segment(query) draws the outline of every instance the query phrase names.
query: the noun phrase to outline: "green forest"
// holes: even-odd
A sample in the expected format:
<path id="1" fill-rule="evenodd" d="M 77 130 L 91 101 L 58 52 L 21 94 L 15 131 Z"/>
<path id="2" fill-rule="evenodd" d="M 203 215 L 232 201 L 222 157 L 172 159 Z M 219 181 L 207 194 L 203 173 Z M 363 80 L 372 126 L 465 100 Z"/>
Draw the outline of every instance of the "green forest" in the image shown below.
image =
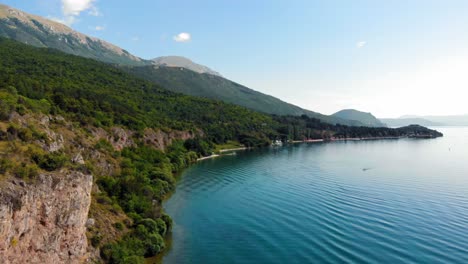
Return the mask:
<path id="1" fill-rule="evenodd" d="M 117 126 L 135 131 L 136 146 L 115 150 L 109 142 L 101 140 L 94 147 L 118 163 L 119 171 L 113 175 L 96 175 L 96 183 L 104 193 L 99 198 L 102 203 L 113 205 L 117 211 L 122 210 L 133 221 L 124 227 L 117 223 L 116 229 L 129 229 L 119 240 L 103 244 L 100 237 L 96 235 L 90 238 L 93 246 L 101 248 L 101 257 L 109 263 L 142 263 L 144 257 L 154 256 L 165 247 L 164 238 L 171 228 L 172 221 L 155 202 L 160 205 L 162 200 L 175 189 L 175 174 L 201 157 L 211 155 L 216 145 L 234 141 L 249 147 L 269 146 L 272 140 L 301 140 L 313 138 L 329 139 L 334 138 L 361 137 L 437 136 L 436 132 L 417 126 L 398 129 L 358 127 L 329 124 L 307 116 L 280 116 L 261 113 L 228 103 L 185 95 L 169 91 L 151 82 L 143 80 L 111 65 L 45 48 L 36 48 L 0 37 L 0 120 L 7 122 L 13 112 L 23 115 L 30 113 L 41 113 L 53 116 L 60 115 L 80 127 L 94 127 L 106 129 Z M 92 163 L 77 167 L 69 163 L 70 157 L 65 153 L 47 153 L 41 150 L 33 148 L 26 152 L 25 163 L 20 166 L 2 156 L 0 160 L 0 174 L 10 173 L 16 177 L 32 179 L 41 171 L 53 171 L 66 167 L 95 173 Z M 176 140 L 164 151 L 145 145 L 140 136 L 146 127 L 163 130 L 191 131 L 199 136 L 184 141 Z M 33 142 L 37 140 L 45 140 L 46 136 L 31 127 L 18 127 L 11 124 L 6 130 L 0 130 L 0 141 L 10 141 Z"/>

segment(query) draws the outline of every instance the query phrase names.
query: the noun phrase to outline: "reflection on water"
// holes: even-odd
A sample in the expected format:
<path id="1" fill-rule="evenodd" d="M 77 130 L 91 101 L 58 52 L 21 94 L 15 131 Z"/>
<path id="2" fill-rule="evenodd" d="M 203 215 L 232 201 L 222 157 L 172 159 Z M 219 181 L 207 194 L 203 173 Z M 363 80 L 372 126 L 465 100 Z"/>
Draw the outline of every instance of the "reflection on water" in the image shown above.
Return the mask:
<path id="1" fill-rule="evenodd" d="M 188 169 L 178 184 L 176 193 L 165 203 L 166 210 L 175 221 L 171 248 L 163 259 L 164 263 L 312 263 L 320 262 L 383 263 L 468 263 L 468 231 L 468 128 L 446 128 L 440 130 L 445 134 L 444 138 L 429 140 L 394 140 L 301 144 L 279 148 L 242 152 L 237 155 L 204 161 Z"/>

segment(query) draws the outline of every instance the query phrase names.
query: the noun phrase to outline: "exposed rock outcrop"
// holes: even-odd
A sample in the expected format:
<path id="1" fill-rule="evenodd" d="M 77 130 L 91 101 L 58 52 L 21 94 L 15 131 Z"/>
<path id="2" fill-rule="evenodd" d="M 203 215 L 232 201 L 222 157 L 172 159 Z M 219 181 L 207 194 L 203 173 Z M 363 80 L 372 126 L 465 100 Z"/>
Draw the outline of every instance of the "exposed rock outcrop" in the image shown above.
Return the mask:
<path id="1" fill-rule="evenodd" d="M 87 249 L 86 226 L 91 199 L 92 184 L 93 180 L 92 176 L 79 172 L 61 171 L 60 173 L 39 175 L 34 184 L 28 184 L 18 180 L 13 180 L 1 183 L 0 190 L 0 263 L 83 263 L 87 258 Z"/>
<path id="2" fill-rule="evenodd" d="M 196 132 L 186 131 L 182 131 L 174 130 L 167 132 L 165 131 L 146 128 L 143 133 L 142 137 L 144 143 L 157 149 L 163 150 L 171 144 L 175 140 L 185 140 L 193 138 L 197 135 L 199 136 L 203 136 L 203 132 L 201 130 Z M 126 147 L 132 147 L 136 145 L 134 140 L 135 132 L 130 130 L 117 127 L 112 127 L 109 133 L 101 128 L 93 128 L 91 132 L 96 140 L 103 139 L 108 140 L 115 150 L 121 150 Z"/>
<path id="3" fill-rule="evenodd" d="M 173 140 L 177 140 L 178 139 L 182 140 L 186 140 L 194 137 L 195 136 L 192 132 L 180 131 L 176 131 L 164 132 L 160 130 L 146 129 L 145 129 L 143 137 L 143 141 L 147 144 L 159 149 L 163 150 L 164 149 L 171 144 Z"/>
<path id="4" fill-rule="evenodd" d="M 93 136 L 96 140 L 103 139 L 104 139 L 108 141 L 112 144 L 113 148 L 117 150 L 121 150 L 126 147 L 130 147 L 135 146 L 135 143 L 132 137 L 134 133 L 130 130 L 128 130 L 118 127 L 113 127 L 109 133 L 105 130 L 101 128 L 92 128 L 91 131 L 93 135 Z"/>

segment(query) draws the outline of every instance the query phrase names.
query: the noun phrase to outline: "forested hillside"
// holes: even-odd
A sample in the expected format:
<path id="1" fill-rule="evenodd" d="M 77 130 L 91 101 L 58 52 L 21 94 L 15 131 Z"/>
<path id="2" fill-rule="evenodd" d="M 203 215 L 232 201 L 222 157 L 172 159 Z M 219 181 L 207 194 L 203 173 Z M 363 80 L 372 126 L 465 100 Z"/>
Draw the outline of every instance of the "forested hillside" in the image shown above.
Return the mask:
<path id="1" fill-rule="evenodd" d="M 299 116 L 304 114 L 310 117 L 316 118 L 332 124 L 354 125 L 358 126 L 363 124 L 355 120 L 349 120 L 338 117 L 325 115 L 304 109 L 269 95 L 254 90 L 219 76 L 205 73 L 199 73 L 180 67 L 156 67 L 152 66 L 132 67 L 128 67 L 122 66 L 122 69 L 134 75 L 153 82 L 162 86 L 169 90 L 189 95 L 218 100 L 238 105 L 260 112 L 270 114 Z"/>
<path id="2" fill-rule="evenodd" d="M 333 116 L 348 120 L 354 120 L 359 122 L 366 126 L 373 127 L 383 127 L 387 126 L 370 113 L 363 112 L 353 109 L 344 109 L 333 114 L 332 116 Z"/>
<path id="3" fill-rule="evenodd" d="M 211 140 L 220 143 L 230 139 L 238 139 L 242 135 L 250 135 L 264 139 L 273 133 L 271 117 L 238 106 L 210 100 L 182 95 L 168 91 L 152 83 L 139 79 L 109 65 L 92 60 L 65 54 L 51 49 L 40 49 L 21 44 L 17 42 L 5 39 L 0 39 L 0 83 L 3 87 L 14 86 L 20 95 L 33 99 L 41 100 L 47 106 L 45 110 L 52 113 L 61 113 L 83 124 L 91 124 L 97 126 L 107 126 L 120 125 L 136 130 L 141 130 L 147 127 L 154 128 L 166 128 L 184 130 L 202 129 Z"/>
<path id="4" fill-rule="evenodd" d="M 56 50 L 33 47 L 0 37 L 0 174 L 2 178 L 17 178 L 33 183 L 40 175 L 54 173 L 59 176 L 69 170 L 92 174 L 98 187 L 93 193 L 89 214 L 97 223 L 88 229 L 89 242 L 103 260 L 110 263 L 142 263 L 144 257 L 154 256 L 165 247 L 164 238 L 172 226 L 171 218 L 162 212 L 161 202 L 175 187 L 174 175 L 200 157 L 212 154 L 215 144 L 222 144 L 230 140 L 251 147 L 267 146 L 272 139 L 299 140 L 310 138 L 411 136 L 440 136 L 436 132 L 420 127 L 410 127 L 403 129 L 352 127 L 329 124 L 307 116 L 273 116 L 219 101 L 194 97 L 171 92 L 105 63 L 62 53 Z"/>

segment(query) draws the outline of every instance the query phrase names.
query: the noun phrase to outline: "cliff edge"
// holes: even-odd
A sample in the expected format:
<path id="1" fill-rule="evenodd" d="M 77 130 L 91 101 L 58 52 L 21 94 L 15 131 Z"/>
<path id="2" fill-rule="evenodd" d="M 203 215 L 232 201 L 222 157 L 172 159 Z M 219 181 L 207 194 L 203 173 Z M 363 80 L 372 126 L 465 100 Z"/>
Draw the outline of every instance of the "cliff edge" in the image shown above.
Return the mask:
<path id="1" fill-rule="evenodd" d="M 86 223 L 91 200 L 91 192 L 93 180 L 92 175 L 69 171 L 64 171 L 59 173 L 42 174 L 37 177 L 35 183 L 27 183 L 21 180 L 13 179 L 2 183 L 0 187 L 0 237 L 5 238 L 0 240 L 0 263 L 83 263 L 87 257 Z"/>

